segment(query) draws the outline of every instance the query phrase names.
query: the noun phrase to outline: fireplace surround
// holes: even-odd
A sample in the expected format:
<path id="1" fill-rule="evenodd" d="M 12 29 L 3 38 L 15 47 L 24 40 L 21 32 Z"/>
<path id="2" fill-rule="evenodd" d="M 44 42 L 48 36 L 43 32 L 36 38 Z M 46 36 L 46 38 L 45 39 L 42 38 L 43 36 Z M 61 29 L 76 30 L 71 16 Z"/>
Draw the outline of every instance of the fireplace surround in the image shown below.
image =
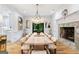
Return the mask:
<path id="1" fill-rule="evenodd" d="M 59 41 L 63 42 L 65 44 L 70 47 L 70 48 L 79 50 L 79 21 L 74 21 L 76 22 L 63 23 L 62 23 L 58 25 L 59 31 L 59 38 L 60 40 Z M 66 28 L 66 27 L 70 28 L 68 27 L 73 27 L 74 29 L 74 38 L 73 36 L 74 40 L 70 40 L 68 39 L 63 37 L 65 30 L 64 32 L 64 28 Z M 71 33 L 73 31 L 72 29 Z M 61 29 L 60 30 L 60 28 L 61 28 Z"/>

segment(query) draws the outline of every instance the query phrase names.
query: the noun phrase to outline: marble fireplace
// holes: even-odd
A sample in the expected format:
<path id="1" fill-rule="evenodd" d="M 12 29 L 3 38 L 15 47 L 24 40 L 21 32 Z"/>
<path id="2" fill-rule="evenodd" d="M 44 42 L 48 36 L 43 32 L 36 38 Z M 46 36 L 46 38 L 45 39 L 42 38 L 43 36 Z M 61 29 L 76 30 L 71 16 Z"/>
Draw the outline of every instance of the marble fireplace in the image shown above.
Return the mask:
<path id="1" fill-rule="evenodd" d="M 74 49 L 78 49 L 79 51 L 79 21 L 74 21 L 76 22 L 63 23 L 58 25 L 59 27 L 59 35 L 60 41 L 61 41 L 65 44 L 69 46 L 70 48 Z"/>

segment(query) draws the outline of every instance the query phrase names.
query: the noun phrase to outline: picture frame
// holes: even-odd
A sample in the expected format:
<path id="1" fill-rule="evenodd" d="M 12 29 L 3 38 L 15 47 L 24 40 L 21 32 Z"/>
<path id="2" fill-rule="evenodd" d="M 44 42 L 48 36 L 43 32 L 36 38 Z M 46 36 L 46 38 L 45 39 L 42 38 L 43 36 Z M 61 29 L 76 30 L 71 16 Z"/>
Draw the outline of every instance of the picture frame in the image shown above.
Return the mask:
<path id="1" fill-rule="evenodd" d="M 30 28 L 30 21 L 28 20 L 26 20 L 26 28 Z"/>

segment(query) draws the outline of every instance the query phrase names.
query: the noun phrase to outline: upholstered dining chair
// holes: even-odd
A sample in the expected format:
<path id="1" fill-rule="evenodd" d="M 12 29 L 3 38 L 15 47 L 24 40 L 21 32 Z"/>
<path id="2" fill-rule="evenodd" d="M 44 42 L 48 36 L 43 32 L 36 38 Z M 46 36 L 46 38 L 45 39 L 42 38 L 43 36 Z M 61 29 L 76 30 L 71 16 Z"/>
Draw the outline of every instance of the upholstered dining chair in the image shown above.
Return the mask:
<path id="1" fill-rule="evenodd" d="M 43 31 L 42 33 L 41 31 L 40 35 L 44 35 Z"/>
<path id="2" fill-rule="evenodd" d="M 24 54 L 28 54 L 29 52 L 30 47 L 31 46 L 27 45 L 24 44 L 21 48 L 21 53 Z"/>
<path id="3" fill-rule="evenodd" d="M 50 38 L 52 37 L 53 36 L 47 33 L 44 34 L 49 38 Z"/>
<path id="4" fill-rule="evenodd" d="M 27 41 L 31 34 L 27 34 L 26 36 L 21 38 L 20 40 L 21 46 L 23 45 L 25 41 Z"/>
<path id="5" fill-rule="evenodd" d="M 55 42 L 57 41 L 57 38 L 52 36 L 51 39 L 52 40 Z"/>
<path id="6" fill-rule="evenodd" d="M 56 54 L 56 45 L 52 44 L 50 44 L 49 43 L 48 48 L 50 52 L 50 54 Z"/>
<path id="7" fill-rule="evenodd" d="M 48 47 L 49 50 L 51 54 L 55 54 L 56 52 L 56 44 L 57 38 L 52 36 L 50 39 L 52 40 L 53 44 L 49 44 Z"/>
<path id="8" fill-rule="evenodd" d="M 24 37 L 20 39 L 20 41 L 21 43 L 25 41 L 26 39 L 26 37 Z"/>
<path id="9" fill-rule="evenodd" d="M 57 41 L 57 38 L 52 36 L 51 39 L 54 43 L 55 45 Z"/>
<path id="10" fill-rule="evenodd" d="M 34 32 L 33 35 L 37 35 L 37 32 Z"/>

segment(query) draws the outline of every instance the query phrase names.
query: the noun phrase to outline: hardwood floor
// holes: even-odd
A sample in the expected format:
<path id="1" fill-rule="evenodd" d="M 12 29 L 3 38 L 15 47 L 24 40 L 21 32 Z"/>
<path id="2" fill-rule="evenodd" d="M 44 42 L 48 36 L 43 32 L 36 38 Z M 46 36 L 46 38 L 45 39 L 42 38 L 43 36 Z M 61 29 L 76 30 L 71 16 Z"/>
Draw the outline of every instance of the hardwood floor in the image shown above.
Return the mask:
<path id="1" fill-rule="evenodd" d="M 65 45 L 61 42 L 57 42 L 56 44 L 57 48 L 56 50 L 56 54 L 79 54 L 79 51 L 71 49 L 67 46 Z M 20 44 L 14 43 L 16 44 L 9 44 L 7 48 L 8 50 L 6 51 L 10 54 L 21 54 L 21 48 Z"/>
<path id="2" fill-rule="evenodd" d="M 57 54 L 79 54 L 79 51 L 71 49 L 67 46 L 65 45 L 61 42 L 57 42 L 56 46 L 57 44 L 57 49 L 56 50 Z"/>
<path id="3" fill-rule="evenodd" d="M 7 44 L 7 49 L 6 47 L 8 54 L 21 54 L 21 44 L 17 43 L 12 43 L 14 44 L 11 43 L 9 44 Z"/>

